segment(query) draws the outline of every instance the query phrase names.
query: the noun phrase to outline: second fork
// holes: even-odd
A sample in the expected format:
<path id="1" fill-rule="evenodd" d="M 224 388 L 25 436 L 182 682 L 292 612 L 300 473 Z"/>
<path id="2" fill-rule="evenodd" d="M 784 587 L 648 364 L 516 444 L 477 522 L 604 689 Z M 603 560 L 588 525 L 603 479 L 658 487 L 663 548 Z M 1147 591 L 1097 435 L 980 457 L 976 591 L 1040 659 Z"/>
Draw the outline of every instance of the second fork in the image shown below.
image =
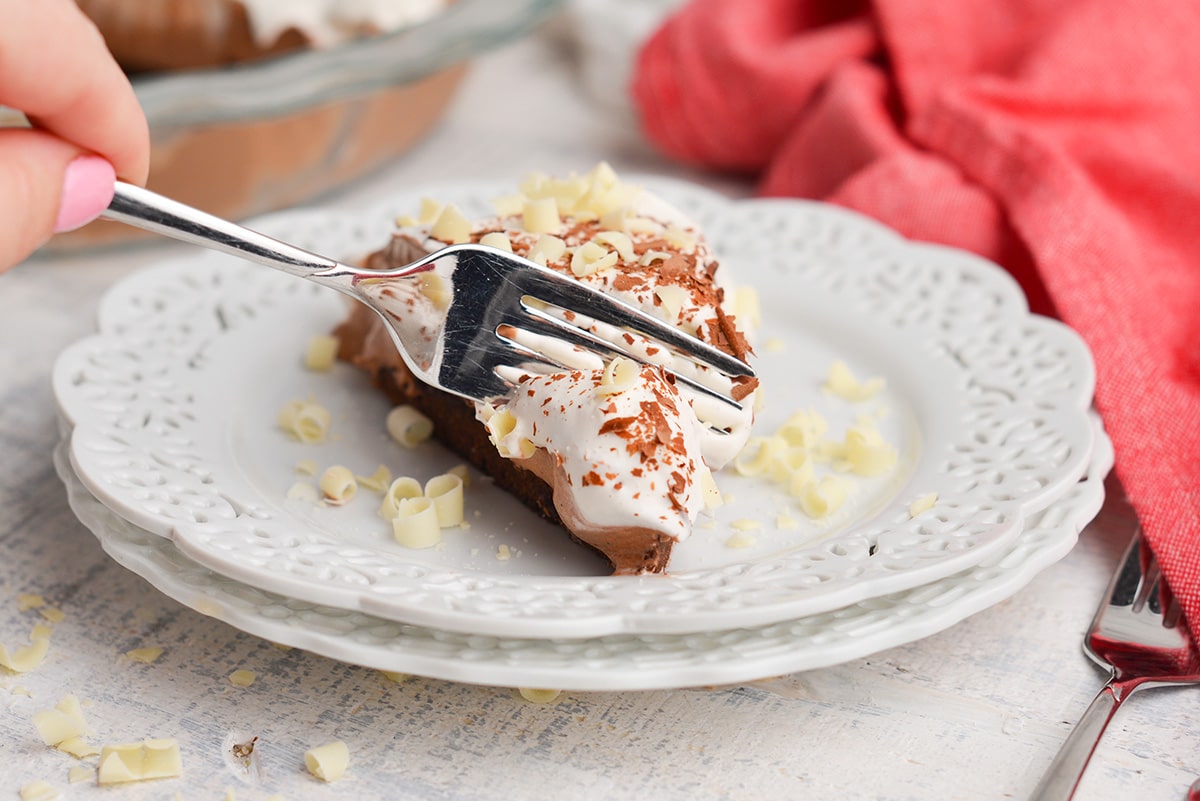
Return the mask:
<path id="1" fill-rule="evenodd" d="M 1073 797 L 1084 772 L 1107 726 L 1125 700 L 1138 689 L 1175 684 L 1200 684 L 1200 657 L 1176 603 L 1159 569 L 1158 563 L 1139 530 L 1132 539 L 1098 608 L 1083 644 L 1085 653 L 1098 664 L 1110 670 L 1109 679 L 1085 712 L 1064 743 L 1032 796 L 1030 801 L 1066 801 Z"/>

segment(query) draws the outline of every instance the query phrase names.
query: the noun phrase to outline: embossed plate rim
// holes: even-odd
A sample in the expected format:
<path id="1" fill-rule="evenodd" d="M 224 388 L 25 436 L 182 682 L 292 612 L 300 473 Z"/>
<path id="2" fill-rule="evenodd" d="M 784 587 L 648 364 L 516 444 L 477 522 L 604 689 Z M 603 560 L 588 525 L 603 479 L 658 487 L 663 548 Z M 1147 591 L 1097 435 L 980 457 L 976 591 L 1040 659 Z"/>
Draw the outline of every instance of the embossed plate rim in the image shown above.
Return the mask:
<path id="1" fill-rule="evenodd" d="M 1112 468 L 1113 450 L 1095 415 L 1097 442 L 1087 476 L 1045 509 L 1031 516 L 1017 541 L 972 568 L 919 587 L 862 602 L 801 621 L 788 621 L 724 633 L 716 631 L 692 635 L 619 635 L 572 641 L 471 636 L 379 619 L 363 613 L 318 606 L 268 593 L 214 572 L 188 559 L 167 540 L 138 529 L 92 496 L 70 467 L 65 437 L 55 451 L 55 466 L 65 485 L 72 510 L 114 560 L 182 604 L 258 637 L 365 667 L 488 686 L 535 687 L 579 691 L 637 691 L 738 683 L 840 664 L 931 636 L 1012 596 L 1071 550 L 1080 532 L 1099 511 L 1104 501 L 1104 478 Z M 864 618 L 859 626 L 852 625 L 855 614 Z"/>

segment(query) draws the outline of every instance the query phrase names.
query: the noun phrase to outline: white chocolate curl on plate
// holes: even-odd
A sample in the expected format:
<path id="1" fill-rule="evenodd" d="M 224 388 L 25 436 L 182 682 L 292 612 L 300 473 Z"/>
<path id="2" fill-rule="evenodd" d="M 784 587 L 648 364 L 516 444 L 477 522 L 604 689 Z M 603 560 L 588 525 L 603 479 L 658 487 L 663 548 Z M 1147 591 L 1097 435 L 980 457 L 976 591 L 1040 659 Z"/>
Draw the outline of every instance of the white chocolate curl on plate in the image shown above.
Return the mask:
<path id="1" fill-rule="evenodd" d="M 351 501 L 357 492 L 357 480 L 350 470 L 343 466 L 339 465 L 328 468 L 324 471 L 319 481 L 319 486 L 324 498 L 329 504 L 339 506 Z"/>
<path id="2" fill-rule="evenodd" d="M 463 516 L 464 504 L 462 479 L 457 475 L 450 473 L 445 473 L 431 478 L 425 485 L 424 494 L 433 504 L 440 528 L 456 526 L 463 522 Z"/>
<path id="3" fill-rule="evenodd" d="M 909 516 L 914 518 L 923 513 L 933 508 L 938 499 L 938 494 L 935 492 L 923 495 L 912 502 L 909 507 Z"/>
<path id="4" fill-rule="evenodd" d="M 324 442 L 331 424 L 331 413 L 322 405 L 313 401 L 290 401 L 278 412 L 277 423 L 283 430 L 301 442 L 308 444 Z"/>
<path id="5" fill-rule="evenodd" d="M 875 428 L 867 426 L 854 426 L 847 430 L 845 438 L 845 457 L 854 473 L 863 476 L 877 476 L 891 469 L 896 465 L 898 457 L 896 449 L 885 441 Z"/>
<path id="6" fill-rule="evenodd" d="M 864 382 L 859 381 L 844 362 L 836 361 L 831 365 L 825 386 L 834 394 L 848 401 L 856 402 L 868 399 L 883 390 L 886 382 L 880 377 L 871 378 Z"/>
<path id="7" fill-rule="evenodd" d="M 376 492 L 385 492 L 392 482 L 392 475 L 390 469 L 383 465 L 379 465 L 373 474 L 369 476 L 356 476 L 359 485 Z"/>
<path id="8" fill-rule="evenodd" d="M 393 408 L 388 414 L 386 420 L 386 427 L 389 434 L 396 442 L 407 448 L 413 448 L 430 437 L 433 432 L 433 425 L 430 419 L 413 407 L 408 405 L 403 405 Z"/>
<path id="9" fill-rule="evenodd" d="M 314 371 L 328 371 L 333 366 L 340 343 L 337 337 L 330 335 L 319 335 L 311 338 L 305 355 L 305 368 Z"/>
<path id="10" fill-rule="evenodd" d="M 837 511 L 845 502 L 849 488 L 846 480 L 836 476 L 826 476 L 819 481 L 810 483 L 801 499 L 801 505 L 806 514 L 815 519 L 823 518 Z"/>
<path id="11" fill-rule="evenodd" d="M 406 476 L 402 476 L 395 479 L 386 490 L 378 512 L 383 519 L 392 520 L 397 516 L 400 502 L 407 499 L 423 497 L 423 489 L 421 485 L 416 479 Z"/>
<path id="12" fill-rule="evenodd" d="M 400 544 L 408 548 L 421 549 L 432 547 L 441 541 L 441 528 L 433 501 L 425 497 L 402 499 L 397 506 L 397 513 L 392 522 L 394 539 Z"/>

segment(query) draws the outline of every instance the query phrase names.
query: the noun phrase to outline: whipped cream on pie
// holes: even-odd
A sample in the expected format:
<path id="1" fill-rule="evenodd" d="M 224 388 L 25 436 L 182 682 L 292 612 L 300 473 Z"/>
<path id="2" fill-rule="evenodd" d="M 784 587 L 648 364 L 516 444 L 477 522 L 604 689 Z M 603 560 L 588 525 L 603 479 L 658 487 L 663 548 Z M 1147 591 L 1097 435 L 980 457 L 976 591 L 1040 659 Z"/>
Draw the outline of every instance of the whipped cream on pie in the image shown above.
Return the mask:
<path id="1" fill-rule="evenodd" d="M 448 5 L 447 0 L 239 0 L 245 9 L 254 37 L 264 47 L 271 46 L 286 30 L 293 29 L 303 32 L 315 47 L 329 47 L 359 35 L 393 31 L 422 22 L 436 15 Z"/>

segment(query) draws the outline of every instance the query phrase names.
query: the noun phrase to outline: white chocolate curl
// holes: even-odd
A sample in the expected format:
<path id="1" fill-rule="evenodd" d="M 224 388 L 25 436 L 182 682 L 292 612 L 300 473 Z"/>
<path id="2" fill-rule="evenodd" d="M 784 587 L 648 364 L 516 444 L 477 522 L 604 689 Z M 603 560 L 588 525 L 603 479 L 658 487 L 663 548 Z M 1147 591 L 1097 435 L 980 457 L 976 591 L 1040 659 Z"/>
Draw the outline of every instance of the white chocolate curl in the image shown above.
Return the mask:
<path id="1" fill-rule="evenodd" d="M 331 422 L 331 414 L 325 407 L 314 401 L 290 401 L 278 412 L 277 423 L 283 430 L 302 443 L 309 444 L 325 442 Z"/>
<path id="2" fill-rule="evenodd" d="M 525 202 L 523 210 L 523 228 L 530 233 L 557 233 L 562 225 L 556 201 L 553 197 L 546 197 Z"/>
<path id="3" fill-rule="evenodd" d="M 25 673 L 37 668 L 43 661 L 49 649 L 50 628 L 40 624 L 35 624 L 30 635 L 30 644 L 17 647 L 10 653 L 5 646 L 0 645 L 0 666 L 16 673 Z"/>
<path id="4" fill-rule="evenodd" d="M 438 218 L 442 211 L 442 204 L 433 198 L 423 197 L 421 200 L 418 222 L 421 224 L 428 225 L 434 223 Z"/>
<path id="5" fill-rule="evenodd" d="M 67 695 L 52 709 L 41 710 L 33 715 L 33 723 L 44 743 L 49 746 L 56 746 L 67 740 L 85 735 L 88 730 L 78 699 L 72 695 Z"/>
<path id="6" fill-rule="evenodd" d="M 636 385 L 640 374 L 640 365 L 630 359 L 622 357 L 615 357 L 605 366 L 598 384 L 594 390 L 595 395 L 606 396 L 621 393 Z"/>
<path id="7" fill-rule="evenodd" d="M 396 442 L 407 448 L 414 448 L 433 434 L 433 425 L 431 420 L 413 407 L 408 405 L 402 405 L 394 408 L 388 413 L 386 420 L 386 427 L 389 434 Z"/>
<path id="8" fill-rule="evenodd" d="M 541 263 L 553 262 L 562 257 L 566 250 L 566 245 L 563 239 L 551 234 L 542 234 L 530 249 L 527 256 L 531 260 L 538 261 L 538 256 L 542 256 Z"/>
<path id="9" fill-rule="evenodd" d="M 617 263 L 618 255 L 616 251 L 609 251 L 603 246 L 593 241 L 589 241 L 575 249 L 572 257 L 570 266 L 572 273 L 578 277 L 583 277 L 595 273 L 613 266 Z"/>
<path id="10" fill-rule="evenodd" d="M 402 476 L 395 479 L 387 489 L 379 509 L 380 516 L 388 520 L 392 520 L 397 516 L 400 502 L 404 500 L 421 497 L 423 493 L 423 488 L 417 480 L 410 477 Z"/>
<path id="11" fill-rule="evenodd" d="M 379 465 L 372 475 L 368 476 L 356 476 L 358 483 L 362 486 L 370 490 L 377 492 L 384 492 L 390 485 L 392 481 L 392 475 L 390 469 L 383 465 Z"/>
<path id="12" fill-rule="evenodd" d="M 425 485 L 424 494 L 433 504 L 440 528 L 454 527 L 462 523 L 464 516 L 463 483 L 460 477 L 451 473 L 446 473 L 431 478 Z"/>
<path id="13" fill-rule="evenodd" d="M 21 801 L 56 801 L 61 798 L 61 794 L 55 787 L 45 780 L 36 780 L 20 786 L 19 793 Z"/>
<path id="14" fill-rule="evenodd" d="M 491 232 L 480 237 L 479 244 L 508 252 L 513 252 L 511 241 L 505 233 L 501 232 Z"/>
<path id="15" fill-rule="evenodd" d="M 304 756 L 306 767 L 310 774 L 316 778 L 326 782 L 331 782 L 341 778 L 344 774 L 349 764 L 349 755 L 348 748 L 343 741 L 334 741 L 307 751 Z"/>
<path id="16" fill-rule="evenodd" d="M 138 743 L 104 746 L 101 752 L 97 780 L 98 784 L 111 784 L 173 777 L 181 775 L 182 768 L 179 747 L 174 739 L 149 739 Z"/>
<path id="17" fill-rule="evenodd" d="M 425 497 L 403 499 L 397 506 L 397 515 L 392 521 L 394 539 L 400 544 L 408 548 L 421 549 L 432 547 L 440 541 L 441 533 L 437 513 L 432 500 Z"/>
<path id="18" fill-rule="evenodd" d="M 898 457 L 896 449 L 884 440 L 875 428 L 868 426 L 856 426 L 848 429 L 845 438 L 845 454 L 853 472 L 863 476 L 877 476 L 891 469 L 896 465 Z"/>
<path id="19" fill-rule="evenodd" d="M 314 371 L 328 371 L 333 366 L 340 342 L 337 337 L 330 335 L 319 335 L 311 338 L 305 356 L 305 368 Z"/>
<path id="20" fill-rule="evenodd" d="M 831 365 L 825 386 L 834 394 L 846 400 L 853 402 L 862 401 L 874 396 L 884 389 L 885 383 L 883 378 L 875 377 L 863 382 L 858 381 L 845 363 L 840 361 L 836 361 Z"/>
<path id="21" fill-rule="evenodd" d="M 467 242 L 470 237 L 471 223 L 455 205 L 449 203 L 441 210 L 430 231 L 432 237 L 453 244 L 459 244 Z"/>
<path id="22" fill-rule="evenodd" d="M 823 518 L 837 511 L 844 504 L 849 487 L 844 479 L 834 476 L 826 476 L 818 482 L 809 484 L 805 493 L 801 499 L 801 505 L 807 515 L 815 519 Z"/>
<path id="23" fill-rule="evenodd" d="M 938 497 L 938 493 L 934 492 L 923 495 L 912 502 L 909 507 L 909 511 L 910 517 L 915 517 L 933 508 L 937 501 Z"/>
<path id="24" fill-rule="evenodd" d="M 357 482 L 355 476 L 345 466 L 337 465 L 329 468 L 324 471 L 319 481 L 319 486 L 323 496 L 328 503 L 340 506 L 350 501 L 357 494 Z"/>
<path id="25" fill-rule="evenodd" d="M 636 258 L 632 241 L 626 233 L 612 230 L 605 230 L 597 233 L 591 240 L 596 243 L 611 246 L 618 254 L 621 259 L 630 262 Z"/>

